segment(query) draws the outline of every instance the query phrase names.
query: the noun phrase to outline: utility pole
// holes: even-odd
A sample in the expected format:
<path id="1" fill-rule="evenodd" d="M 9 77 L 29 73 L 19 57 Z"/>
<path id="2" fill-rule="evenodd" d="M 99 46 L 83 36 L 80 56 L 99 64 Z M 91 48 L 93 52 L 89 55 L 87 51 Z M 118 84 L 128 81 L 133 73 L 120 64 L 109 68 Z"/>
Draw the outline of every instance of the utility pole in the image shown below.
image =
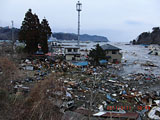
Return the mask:
<path id="1" fill-rule="evenodd" d="M 80 13 L 82 10 L 82 5 L 78 0 L 78 3 L 76 5 L 76 9 L 78 12 L 78 47 L 80 47 Z"/>

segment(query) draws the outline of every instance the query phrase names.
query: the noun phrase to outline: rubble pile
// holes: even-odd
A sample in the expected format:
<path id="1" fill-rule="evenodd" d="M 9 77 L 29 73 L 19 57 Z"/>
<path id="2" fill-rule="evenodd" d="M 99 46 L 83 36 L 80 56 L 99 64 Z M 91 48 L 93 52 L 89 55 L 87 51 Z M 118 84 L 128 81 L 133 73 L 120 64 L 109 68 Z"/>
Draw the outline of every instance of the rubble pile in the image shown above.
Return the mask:
<path id="1" fill-rule="evenodd" d="M 29 59 L 21 60 L 19 67 L 20 70 L 27 74 L 23 80 L 11 81 L 14 86 L 14 93 L 21 92 L 25 94 L 29 93 L 34 84 L 41 81 L 46 79 L 50 75 L 53 73 L 57 73 L 59 72 L 63 74 L 58 79 L 61 81 L 65 88 L 65 94 L 63 94 L 61 98 L 62 102 L 60 106 L 61 111 L 65 113 L 65 111 L 74 111 L 82 107 L 85 110 L 91 111 L 95 114 L 101 111 L 114 111 L 121 112 L 125 111 L 125 113 L 130 112 L 138 112 L 143 117 L 151 108 L 155 106 L 154 100 L 160 100 L 160 90 L 159 86 L 160 80 L 160 76 L 152 74 L 134 73 L 123 76 L 120 76 L 118 73 L 123 69 L 121 65 L 114 65 L 110 64 L 106 66 L 95 67 L 91 66 L 87 66 L 83 67 L 74 65 L 71 63 L 64 61 L 57 60 L 52 62 L 45 58 L 41 59 Z M 48 97 L 52 99 L 52 96 Z M 145 109 L 147 111 L 142 111 Z M 61 93 L 56 93 L 59 94 Z"/>
<path id="2" fill-rule="evenodd" d="M 73 79 L 69 79 L 64 82 L 68 89 L 68 91 L 72 97 L 71 97 L 74 101 L 73 106 L 79 107 L 82 106 L 86 109 L 87 109 L 91 110 L 95 112 L 99 110 L 101 105 L 103 109 L 104 110 L 108 110 L 106 106 L 118 106 L 123 108 L 127 106 L 130 106 L 129 110 L 125 108 L 125 111 L 135 112 L 139 111 L 141 114 L 141 111 L 146 110 L 145 113 L 151 109 L 155 104 L 154 100 L 156 100 L 160 99 L 160 90 L 159 85 L 160 77 L 153 74 L 144 74 L 140 73 L 136 74 L 129 74 L 126 76 L 122 76 L 122 77 L 115 74 L 112 73 L 114 72 L 108 72 L 111 70 L 103 70 L 104 68 L 103 67 L 99 67 L 96 71 L 92 69 L 92 74 L 89 74 L 84 80 L 80 80 L 80 76 L 84 77 L 86 74 L 74 74 L 72 78 Z M 111 69 L 115 69 L 114 67 L 110 68 Z M 143 113 L 142 116 L 144 115 Z"/>

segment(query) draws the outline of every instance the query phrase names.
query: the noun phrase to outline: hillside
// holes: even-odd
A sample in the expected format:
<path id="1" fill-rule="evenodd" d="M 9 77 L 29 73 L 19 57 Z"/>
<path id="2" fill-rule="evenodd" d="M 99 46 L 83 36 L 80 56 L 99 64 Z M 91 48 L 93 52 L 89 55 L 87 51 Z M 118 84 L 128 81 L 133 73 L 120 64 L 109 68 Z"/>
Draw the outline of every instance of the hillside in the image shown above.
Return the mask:
<path id="1" fill-rule="evenodd" d="M 82 34 L 84 35 L 80 35 L 80 40 L 83 41 L 93 41 L 96 42 L 94 41 L 104 42 L 108 42 L 109 41 L 106 37 L 94 35 Z M 53 37 L 57 38 L 59 40 L 77 40 L 78 39 L 76 34 L 70 33 L 53 33 Z"/>
<path id="2" fill-rule="evenodd" d="M 86 34 L 80 36 L 81 41 L 88 41 L 88 40 L 93 41 L 96 42 L 94 41 L 103 42 L 109 42 L 108 38 L 101 36 L 93 35 L 93 36 Z"/>
<path id="3" fill-rule="evenodd" d="M 147 44 L 145 45 L 154 44 L 159 44 L 160 46 L 160 28 L 159 27 L 155 27 L 151 30 L 154 30 L 150 33 L 151 32 L 144 32 L 138 36 L 137 40 L 135 41 L 134 39 L 134 43 L 137 44 Z"/>
<path id="4" fill-rule="evenodd" d="M 108 39 L 107 38 L 102 36 L 93 35 L 83 34 L 85 35 L 80 35 L 80 40 L 83 41 L 95 41 L 104 42 L 108 42 Z M 77 35 L 72 33 L 53 33 L 53 37 L 57 38 L 59 40 L 77 40 Z M 0 40 L 11 40 L 12 38 L 12 29 L 11 29 L 8 27 L 0 27 Z M 20 29 L 14 28 L 14 37 L 17 41 L 18 40 L 18 36 L 19 30 Z"/>
<path id="5" fill-rule="evenodd" d="M 12 38 L 12 29 L 11 29 L 8 27 L 0 27 L 0 40 L 11 40 Z M 15 28 L 14 29 L 14 37 L 16 41 L 18 38 L 19 29 Z"/>

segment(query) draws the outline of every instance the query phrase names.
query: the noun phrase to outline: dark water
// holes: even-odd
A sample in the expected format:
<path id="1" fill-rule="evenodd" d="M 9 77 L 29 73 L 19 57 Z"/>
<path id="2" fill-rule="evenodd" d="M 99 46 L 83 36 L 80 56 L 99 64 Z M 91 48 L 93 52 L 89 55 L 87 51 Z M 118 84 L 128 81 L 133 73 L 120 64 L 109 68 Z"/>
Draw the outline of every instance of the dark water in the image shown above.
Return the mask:
<path id="1" fill-rule="evenodd" d="M 149 53 L 149 49 L 144 47 L 145 46 L 139 45 L 126 45 L 123 43 L 114 43 L 112 44 L 122 49 L 121 52 L 123 53 L 123 57 L 122 62 L 124 64 L 123 66 L 123 70 L 122 74 L 138 73 L 142 73 L 151 74 L 160 75 L 160 56 L 151 55 L 147 54 Z M 148 61 L 149 61 L 156 65 L 157 66 L 159 67 L 152 67 L 146 66 L 148 67 L 141 65 L 147 62 Z M 126 63 L 123 61 L 127 60 L 127 62 Z M 134 64 L 135 63 L 137 64 Z"/>

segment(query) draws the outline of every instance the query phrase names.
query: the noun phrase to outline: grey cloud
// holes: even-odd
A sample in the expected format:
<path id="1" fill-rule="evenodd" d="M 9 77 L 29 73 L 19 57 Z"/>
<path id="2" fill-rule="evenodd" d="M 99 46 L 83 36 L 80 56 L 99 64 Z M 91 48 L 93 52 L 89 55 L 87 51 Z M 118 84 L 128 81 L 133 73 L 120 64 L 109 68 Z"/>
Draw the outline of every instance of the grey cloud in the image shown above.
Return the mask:
<path id="1" fill-rule="evenodd" d="M 103 35 L 109 37 L 111 41 L 129 41 L 137 37 L 137 35 L 144 31 L 149 31 L 152 26 L 159 26 L 160 17 L 158 4 L 160 0 L 81 0 L 82 4 L 81 21 L 81 33 L 85 33 Z M 33 11 L 33 13 L 36 13 L 41 20 L 45 16 L 49 22 L 53 32 L 57 31 L 62 32 L 68 32 L 77 33 L 77 12 L 75 6 L 78 0 L 1 0 L 0 14 L 2 15 L 0 19 L 0 26 L 8 26 L 11 24 L 10 20 L 14 20 L 16 27 L 20 27 L 25 14 L 30 7 Z"/>

